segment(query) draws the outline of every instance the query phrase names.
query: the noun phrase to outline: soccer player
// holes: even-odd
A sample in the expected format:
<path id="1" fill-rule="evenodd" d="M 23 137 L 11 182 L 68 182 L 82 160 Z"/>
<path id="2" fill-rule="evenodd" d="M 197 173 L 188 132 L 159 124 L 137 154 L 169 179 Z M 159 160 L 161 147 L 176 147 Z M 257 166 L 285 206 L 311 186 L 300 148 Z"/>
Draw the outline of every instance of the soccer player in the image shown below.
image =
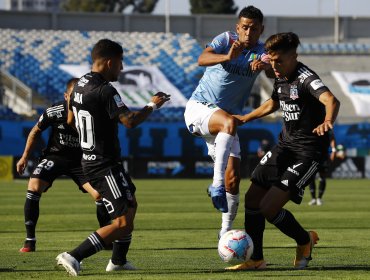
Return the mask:
<path id="1" fill-rule="evenodd" d="M 72 79 L 67 82 L 66 90 L 64 94 L 64 100 L 57 103 L 46 109 L 30 132 L 27 139 L 25 148 L 22 156 L 16 165 L 17 173 L 23 174 L 28 162 L 29 157 L 42 132 L 51 126 L 51 132 L 49 136 L 47 147 L 44 149 L 38 164 L 33 171 L 30 177 L 24 208 L 25 223 L 27 236 L 23 246 L 19 252 L 31 252 L 35 251 L 36 238 L 35 233 L 36 226 L 39 216 L 39 204 L 42 193 L 47 191 L 52 185 L 55 179 L 62 175 L 66 175 L 72 178 L 82 192 L 89 192 L 95 200 L 97 208 L 97 217 L 100 225 L 103 226 L 109 224 L 111 219 L 103 203 L 99 194 L 91 187 L 83 173 L 81 162 L 82 152 L 79 146 L 79 137 L 77 132 L 67 124 L 67 103 L 74 85 L 79 79 Z"/>
<path id="2" fill-rule="evenodd" d="M 328 154 L 327 153 L 326 159 L 321 163 L 320 164 L 318 168 L 319 180 L 318 195 L 316 198 L 316 185 L 315 178 L 310 182 L 309 187 L 310 193 L 312 198 L 308 204 L 308 205 L 312 206 L 313 205 L 321 206 L 323 203 L 322 198 L 324 194 L 326 187 L 326 179 L 329 166 L 329 162 L 335 161 L 334 160 L 336 156 L 336 142 L 335 138 L 334 133 L 331 129 L 328 133 L 330 138 L 330 145 L 331 151 L 330 155 Z"/>
<path id="3" fill-rule="evenodd" d="M 271 98 L 249 114 L 235 116 L 242 124 L 265 116 L 274 112 L 280 108 L 283 114 L 283 128 L 279 136 L 278 144 L 262 158 L 252 174 L 250 187 L 245 196 L 245 229 L 252 239 L 254 244 L 254 250 L 251 259 L 241 264 L 226 269 L 237 270 L 262 269 L 266 268 L 263 252 L 263 235 L 265 227 L 265 219 L 274 225 L 284 234 L 296 241 L 297 245 L 294 265 L 295 269 L 304 269 L 310 260 L 313 247 L 319 239 L 318 234 L 314 231 L 306 231 L 295 218 L 292 213 L 283 207 L 290 200 L 297 204 L 301 203 L 305 187 L 317 170 L 319 163 L 325 159 L 329 145 L 329 138 L 328 131 L 332 129 L 338 113 L 340 104 L 336 98 L 324 84 L 316 73 L 297 60 L 297 48 L 300 42 L 298 36 L 292 32 L 275 34 L 269 37 L 265 43 L 270 59 L 271 64 L 276 76 Z"/>
<path id="4" fill-rule="evenodd" d="M 116 81 L 122 69 L 123 50 L 121 45 L 108 39 L 102 39 L 95 44 L 91 53 L 93 63 L 91 72 L 81 77 L 74 89 L 69 107 L 73 112 L 73 117 L 69 121 L 74 121 L 80 135 L 80 144 L 83 150 L 82 163 L 84 172 L 88 177 L 90 183 L 95 190 L 100 193 L 112 219 L 112 223 L 95 231 L 89 237 L 73 250 L 59 254 L 56 259 L 58 265 L 62 265 L 70 275 L 77 276 L 80 271 L 80 261 L 100 251 L 108 244 L 114 242 L 112 256 L 107 265 L 106 271 L 125 270 L 134 270 L 135 268 L 126 258 L 131 241 L 131 233 L 133 229 L 133 223 L 137 207 L 137 202 L 135 196 L 135 187 L 130 177 L 123 167 L 121 161 L 120 144 L 118 138 L 118 122 L 129 128 L 135 127 L 144 121 L 155 109 L 159 108 L 169 99 L 169 95 L 159 92 L 153 96 L 150 102 L 140 111 L 132 111 L 125 105 L 117 91 L 109 82 Z"/>
<path id="5" fill-rule="evenodd" d="M 207 66 L 206 70 L 196 89 L 187 103 L 184 115 L 187 128 L 193 135 L 203 137 L 208 147 L 208 153 L 214 161 L 214 170 L 213 181 L 208 190 L 215 208 L 222 212 L 222 224 L 219 236 L 232 228 L 232 223 L 236 215 L 239 202 L 240 162 L 240 146 L 237 131 L 237 121 L 231 114 L 241 114 L 249 96 L 255 79 L 262 70 L 269 71 L 268 76 L 273 76 L 263 43 L 258 40 L 264 29 L 262 12 L 253 6 L 249 6 L 242 9 L 239 14 L 235 32 L 228 31 L 216 36 L 199 57 L 198 62 L 200 66 Z"/>

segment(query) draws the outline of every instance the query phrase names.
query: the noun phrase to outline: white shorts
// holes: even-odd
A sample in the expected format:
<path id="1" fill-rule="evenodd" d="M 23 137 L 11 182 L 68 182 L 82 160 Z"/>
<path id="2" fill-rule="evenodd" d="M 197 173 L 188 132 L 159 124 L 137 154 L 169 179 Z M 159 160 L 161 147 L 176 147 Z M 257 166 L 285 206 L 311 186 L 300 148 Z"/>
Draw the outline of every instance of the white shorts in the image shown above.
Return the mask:
<path id="1" fill-rule="evenodd" d="M 215 141 L 216 135 L 211 135 L 208 127 L 210 118 L 214 112 L 221 109 L 217 105 L 210 103 L 193 100 L 189 100 L 186 105 L 186 108 L 184 113 L 184 117 L 187 128 L 191 134 L 197 136 L 201 136 L 206 142 L 208 149 L 208 155 L 212 157 L 213 160 L 215 160 L 215 147 L 214 143 Z M 240 159 L 240 145 L 238 136 L 236 133 L 231 149 L 230 156 L 235 157 Z"/>

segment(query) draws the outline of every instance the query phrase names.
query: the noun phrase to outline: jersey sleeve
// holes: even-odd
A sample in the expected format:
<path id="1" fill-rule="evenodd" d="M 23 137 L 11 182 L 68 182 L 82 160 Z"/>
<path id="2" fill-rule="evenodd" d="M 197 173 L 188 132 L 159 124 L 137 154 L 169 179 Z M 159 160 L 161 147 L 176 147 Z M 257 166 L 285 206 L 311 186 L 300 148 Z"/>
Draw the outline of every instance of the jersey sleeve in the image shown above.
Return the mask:
<path id="1" fill-rule="evenodd" d="M 40 115 L 39 119 L 37 123 L 37 126 L 43 131 L 47 129 L 51 124 L 52 123 L 52 119 L 48 116 L 46 109 L 41 116 Z"/>
<path id="2" fill-rule="evenodd" d="M 206 47 L 211 47 L 214 51 L 215 53 L 219 54 L 223 53 L 227 50 L 228 46 L 232 44 L 237 38 L 233 38 L 232 34 L 229 32 L 225 32 L 217 36 L 213 39 L 211 43 L 207 44 Z"/>
<path id="3" fill-rule="evenodd" d="M 319 99 L 319 96 L 324 92 L 329 91 L 328 87 L 326 86 L 325 85 L 317 74 L 315 74 L 309 77 L 304 81 L 304 85 L 309 93 L 315 97 L 315 98 Z"/>
<path id="4" fill-rule="evenodd" d="M 271 94 L 271 99 L 275 101 L 279 101 L 279 99 L 277 89 L 276 82 L 275 82 L 273 87 L 272 96 Z"/>
<path id="5" fill-rule="evenodd" d="M 102 90 L 102 96 L 106 111 L 107 111 L 111 119 L 113 119 L 119 116 L 119 114 L 129 111 L 128 107 L 125 105 L 116 89 L 113 86 L 109 85 L 105 85 Z"/>

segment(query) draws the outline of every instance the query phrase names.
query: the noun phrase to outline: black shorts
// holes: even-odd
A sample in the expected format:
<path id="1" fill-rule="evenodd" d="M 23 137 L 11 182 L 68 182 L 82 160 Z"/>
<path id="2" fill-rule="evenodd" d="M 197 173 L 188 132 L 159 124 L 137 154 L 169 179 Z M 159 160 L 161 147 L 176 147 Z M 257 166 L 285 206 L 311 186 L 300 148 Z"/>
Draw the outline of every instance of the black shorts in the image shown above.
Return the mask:
<path id="1" fill-rule="evenodd" d="M 87 178 L 84 174 L 82 169 L 81 162 L 76 160 L 70 160 L 59 156 L 53 155 L 48 155 L 40 158 L 38 164 L 32 173 L 30 177 L 40 179 L 49 183 L 50 184 L 45 191 L 51 187 L 54 180 L 60 176 L 65 175 L 69 177 L 77 184 L 79 188 L 82 192 L 87 193 L 81 186 L 88 182 Z"/>
<path id="2" fill-rule="evenodd" d="M 253 172 L 251 180 L 254 183 L 264 188 L 268 189 L 275 186 L 285 191 L 290 191 L 291 195 L 291 200 L 300 205 L 304 194 L 304 190 L 307 185 L 314 177 L 318 169 L 319 164 L 319 160 L 314 157 L 301 156 L 291 152 L 283 150 L 276 146 L 270 151 L 265 154 Z"/>
<path id="3" fill-rule="evenodd" d="M 124 169 L 121 163 L 119 163 L 105 172 L 98 178 L 90 180 L 90 183 L 95 190 L 98 191 L 103 198 L 103 201 L 112 219 L 119 217 L 127 213 L 128 209 L 135 207 L 135 201 L 134 196 L 136 189 L 135 185 L 132 182 L 130 177 Z"/>

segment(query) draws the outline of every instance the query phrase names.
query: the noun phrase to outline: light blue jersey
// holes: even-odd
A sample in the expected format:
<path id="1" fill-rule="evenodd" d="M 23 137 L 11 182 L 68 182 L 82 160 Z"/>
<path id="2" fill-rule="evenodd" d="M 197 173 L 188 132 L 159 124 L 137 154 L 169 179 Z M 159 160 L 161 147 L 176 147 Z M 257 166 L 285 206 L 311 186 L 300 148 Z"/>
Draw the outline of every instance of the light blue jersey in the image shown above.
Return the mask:
<path id="1" fill-rule="evenodd" d="M 190 99 L 199 101 L 212 103 L 229 113 L 234 114 L 241 114 L 249 96 L 254 82 L 259 73 L 251 71 L 250 64 L 255 58 L 263 61 L 268 62 L 268 57 L 265 51 L 263 43 L 259 41 L 255 47 L 249 50 L 245 49 L 239 56 L 231 61 L 207 67 L 205 72 L 197 87 L 193 93 Z M 237 33 L 228 31 L 221 34 L 214 38 L 212 42 L 208 45 L 218 54 L 227 54 L 233 44 L 238 38 Z"/>

